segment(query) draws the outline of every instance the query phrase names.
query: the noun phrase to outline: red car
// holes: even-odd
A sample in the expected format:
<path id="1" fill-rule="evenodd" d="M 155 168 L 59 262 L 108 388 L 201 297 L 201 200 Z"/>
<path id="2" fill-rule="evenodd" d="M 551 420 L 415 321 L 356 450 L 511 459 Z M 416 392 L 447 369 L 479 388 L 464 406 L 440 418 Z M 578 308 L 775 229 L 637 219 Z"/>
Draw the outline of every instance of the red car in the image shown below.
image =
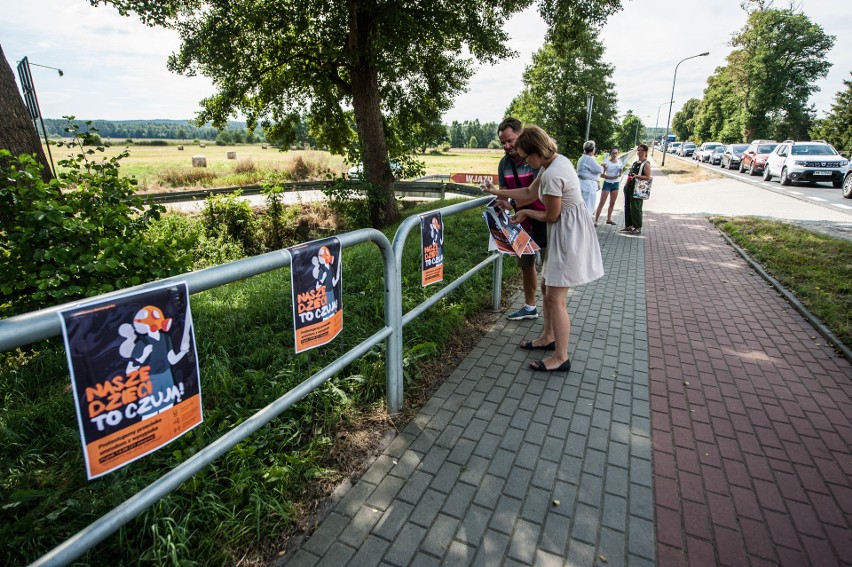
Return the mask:
<path id="1" fill-rule="evenodd" d="M 758 175 L 764 170 L 768 156 L 777 146 L 778 142 L 771 140 L 753 140 L 748 148 L 742 155 L 739 166 L 739 170 L 741 173 L 747 170 L 750 175 Z"/>

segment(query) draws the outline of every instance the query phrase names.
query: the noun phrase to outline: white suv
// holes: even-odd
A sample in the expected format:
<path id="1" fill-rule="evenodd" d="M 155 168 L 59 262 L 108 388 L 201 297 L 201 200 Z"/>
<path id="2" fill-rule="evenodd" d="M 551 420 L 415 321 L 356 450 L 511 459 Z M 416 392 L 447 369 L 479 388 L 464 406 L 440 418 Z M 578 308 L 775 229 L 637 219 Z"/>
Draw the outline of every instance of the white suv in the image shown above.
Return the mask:
<path id="1" fill-rule="evenodd" d="M 768 182 L 775 176 L 779 176 L 781 185 L 789 185 L 795 181 L 818 182 L 826 182 L 831 181 L 835 188 L 841 187 L 848 163 L 831 145 L 822 140 L 799 142 L 786 140 L 781 143 L 769 154 L 763 174 L 763 179 Z"/>

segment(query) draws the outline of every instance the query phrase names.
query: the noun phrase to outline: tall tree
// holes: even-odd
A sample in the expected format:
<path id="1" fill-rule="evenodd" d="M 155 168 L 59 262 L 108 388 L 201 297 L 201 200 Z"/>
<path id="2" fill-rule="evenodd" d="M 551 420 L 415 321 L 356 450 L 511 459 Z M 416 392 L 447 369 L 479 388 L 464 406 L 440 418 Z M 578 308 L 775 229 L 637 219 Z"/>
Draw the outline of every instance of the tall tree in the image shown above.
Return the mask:
<path id="1" fill-rule="evenodd" d="M 51 169 L 48 163 L 37 131 L 34 125 L 30 114 L 25 105 L 17 86 L 13 72 L 0 46 L 0 125 L 0 149 L 8 150 L 14 156 L 25 154 L 34 155 L 42 166 L 41 171 L 42 178 L 47 182 L 52 178 Z"/>
<path id="2" fill-rule="evenodd" d="M 521 121 L 536 123 L 546 130 L 556 141 L 561 153 L 577 156 L 581 154 L 586 130 L 586 93 L 594 94 L 593 113 L 589 133 L 590 138 L 598 142 L 600 148 L 611 144 L 615 130 L 616 98 L 611 79 L 613 68 L 602 61 L 604 48 L 592 30 L 586 29 L 568 45 L 548 41 L 533 57 L 533 61 L 523 74 L 524 89 L 510 104 L 506 114 L 518 117 Z"/>
<path id="3" fill-rule="evenodd" d="M 825 54 L 834 46 L 835 38 L 825 33 L 822 28 L 794 7 L 783 9 L 768 8 L 766 3 L 757 1 L 755 10 L 750 14 L 746 26 L 732 37 L 731 45 L 735 48 L 727 58 L 736 95 L 742 103 L 742 141 L 763 137 L 800 138 L 806 133 L 812 111 L 806 106 L 811 94 L 817 90 L 816 81 L 826 75 L 831 66 Z"/>
<path id="4" fill-rule="evenodd" d="M 204 101 L 197 120 L 221 125 L 233 113 L 243 113 L 251 124 L 259 120 L 277 140 L 292 113 L 307 112 L 319 142 L 333 151 L 347 151 L 352 159 L 363 159 L 366 179 L 385 195 L 385 205 L 370 212 L 375 226 L 383 226 L 399 217 L 393 194 L 389 159 L 412 153 L 408 135 L 392 133 L 391 129 L 414 130 L 416 126 L 430 124 L 451 106 L 453 97 L 464 89 L 475 68 L 465 50 L 478 60 L 489 63 L 511 54 L 503 26 L 508 17 L 532 4 L 533 0 L 421 0 L 417 2 L 374 0 L 89 0 L 93 5 L 113 4 L 123 13 L 136 12 L 146 23 L 175 29 L 183 39 L 180 51 L 169 59 L 169 68 L 183 74 L 201 73 L 211 78 L 219 92 Z M 620 0 L 606 0 L 573 6 L 570 17 L 582 19 L 598 14 L 603 7 L 612 12 L 620 7 Z M 547 12 L 545 18 L 553 21 L 567 14 Z"/>
<path id="5" fill-rule="evenodd" d="M 625 117 L 618 126 L 615 135 L 615 146 L 627 150 L 637 145 L 637 143 L 642 141 L 645 135 L 646 130 L 644 125 L 639 117 L 633 114 L 632 110 L 628 110 Z"/>
<path id="6" fill-rule="evenodd" d="M 695 117 L 701 103 L 700 99 L 690 98 L 683 106 L 680 111 L 676 113 L 672 119 L 671 129 L 676 135 L 679 140 L 690 140 L 695 137 L 693 133 L 694 127 Z"/>
<path id="7" fill-rule="evenodd" d="M 844 80 L 845 90 L 837 93 L 830 113 L 824 118 L 817 121 L 811 133 L 812 138 L 824 139 L 840 150 L 852 153 L 852 80 Z"/>

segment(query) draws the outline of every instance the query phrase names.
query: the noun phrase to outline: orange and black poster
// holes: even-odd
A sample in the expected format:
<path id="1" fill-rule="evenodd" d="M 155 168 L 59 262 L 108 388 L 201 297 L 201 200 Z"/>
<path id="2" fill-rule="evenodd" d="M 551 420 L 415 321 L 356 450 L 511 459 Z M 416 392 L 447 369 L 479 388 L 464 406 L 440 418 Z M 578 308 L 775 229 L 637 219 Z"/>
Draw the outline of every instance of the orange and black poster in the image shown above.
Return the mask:
<path id="1" fill-rule="evenodd" d="M 288 249 L 291 257 L 291 282 L 293 302 L 295 349 L 297 353 L 326 344 L 339 334 L 342 329 L 341 245 L 336 237 L 318 240 Z"/>
<path id="2" fill-rule="evenodd" d="M 420 216 L 421 224 L 422 271 L 422 287 L 443 281 L 443 253 L 444 227 L 440 211 Z"/>
<path id="3" fill-rule="evenodd" d="M 62 311 L 60 314 L 88 477 L 91 480 L 124 466 L 164 446 L 202 422 L 200 381 L 187 286 L 182 282 L 90 303 Z"/>

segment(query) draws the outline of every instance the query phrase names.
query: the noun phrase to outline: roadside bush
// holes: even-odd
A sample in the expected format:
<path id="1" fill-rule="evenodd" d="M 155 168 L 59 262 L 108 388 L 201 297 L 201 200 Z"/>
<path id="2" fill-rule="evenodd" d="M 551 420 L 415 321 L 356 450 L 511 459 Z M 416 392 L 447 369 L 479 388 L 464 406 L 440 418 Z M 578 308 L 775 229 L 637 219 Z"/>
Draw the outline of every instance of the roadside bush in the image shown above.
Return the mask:
<path id="1" fill-rule="evenodd" d="M 234 173 L 241 174 L 254 173 L 258 171 L 258 167 L 254 160 L 248 159 L 242 159 L 234 164 L 233 169 Z"/>
<path id="2" fill-rule="evenodd" d="M 242 191 L 237 191 L 231 194 L 211 196 L 206 200 L 202 218 L 207 237 L 212 238 L 229 238 L 240 245 L 245 255 L 255 255 L 262 251 L 257 235 L 258 221 L 249 203 L 239 199 Z"/>
<path id="3" fill-rule="evenodd" d="M 193 168 L 189 169 L 177 168 L 172 168 L 164 171 L 158 175 L 159 180 L 162 184 L 173 187 L 181 187 L 202 186 L 218 178 L 218 174 L 203 168 Z"/>
<path id="4" fill-rule="evenodd" d="M 5 317 L 99 294 L 184 272 L 189 268 L 189 257 L 175 252 L 147 231 L 164 209 L 134 194 L 136 181 L 119 175 L 119 161 L 128 155 L 126 151 L 115 157 L 96 161 L 90 157 L 105 148 L 82 149 L 86 134 L 78 134 L 74 124 L 72 142 L 58 144 L 77 148 L 80 152 L 58 163 L 64 171 L 59 178 L 46 183 L 41 180 L 41 165 L 28 155 L 13 156 L 7 151 L 0 149 L 0 255 L 4 268 L 0 273 L 0 316 Z"/>
<path id="5" fill-rule="evenodd" d="M 355 228 L 371 225 L 370 209 L 374 206 L 382 207 L 385 203 L 385 197 L 380 189 L 365 181 L 356 182 L 340 179 L 328 186 L 322 190 L 328 200 L 328 206 L 338 214 L 341 220 L 341 230 L 351 230 Z"/>

